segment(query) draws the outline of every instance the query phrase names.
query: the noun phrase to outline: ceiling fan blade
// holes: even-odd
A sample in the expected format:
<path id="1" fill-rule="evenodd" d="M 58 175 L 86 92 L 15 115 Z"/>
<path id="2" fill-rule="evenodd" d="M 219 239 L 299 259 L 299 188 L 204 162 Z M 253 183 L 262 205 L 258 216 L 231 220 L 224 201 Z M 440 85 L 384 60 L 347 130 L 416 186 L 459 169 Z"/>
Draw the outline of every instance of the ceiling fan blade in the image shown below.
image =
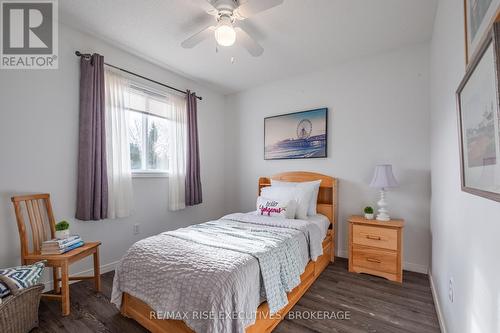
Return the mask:
<path id="1" fill-rule="evenodd" d="M 215 29 L 215 26 L 210 26 L 206 28 L 195 34 L 182 42 L 181 45 L 184 48 L 192 48 L 197 45 L 205 39 L 209 38 L 213 33 Z"/>
<path id="2" fill-rule="evenodd" d="M 258 13 L 262 12 L 266 10 L 282 4 L 285 0 L 249 0 L 237 8 L 236 11 L 239 16 L 243 18 L 248 18 Z"/>
<path id="3" fill-rule="evenodd" d="M 218 11 L 212 4 L 212 3 L 207 0 L 190 0 L 198 6 L 204 11 L 210 14 L 211 15 L 217 15 Z"/>
<path id="4" fill-rule="evenodd" d="M 257 57 L 261 55 L 264 51 L 264 50 L 261 45 L 260 45 L 244 30 L 240 27 L 235 27 L 237 40 L 252 56 Z"/>

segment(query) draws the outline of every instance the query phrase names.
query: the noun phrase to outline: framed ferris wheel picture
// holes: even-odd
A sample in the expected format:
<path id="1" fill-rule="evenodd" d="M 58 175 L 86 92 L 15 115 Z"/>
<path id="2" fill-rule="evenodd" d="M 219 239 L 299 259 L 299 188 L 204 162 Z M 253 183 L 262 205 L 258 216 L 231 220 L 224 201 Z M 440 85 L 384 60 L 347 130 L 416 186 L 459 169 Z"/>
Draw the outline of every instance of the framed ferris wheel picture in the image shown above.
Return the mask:
<path id="1" fill-rule="evenodd" d="M 298 112 L 268 117 L 264 119 L 264 160 L 289 159 L 320 158 L 327 158 L 327 130 L 328 108 L 321 108 L 312 110 Z"/>

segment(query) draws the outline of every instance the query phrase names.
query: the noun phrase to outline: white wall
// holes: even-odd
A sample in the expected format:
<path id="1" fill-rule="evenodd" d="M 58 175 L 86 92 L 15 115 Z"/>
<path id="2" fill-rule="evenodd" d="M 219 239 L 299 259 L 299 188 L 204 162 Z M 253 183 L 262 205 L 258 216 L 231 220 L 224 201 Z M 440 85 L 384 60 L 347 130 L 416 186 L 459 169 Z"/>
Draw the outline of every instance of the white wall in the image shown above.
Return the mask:
<path id="1" fill-rule="evenodd" d="M 387 194 L 392 216 L 406 219 L 404 250 L 405 268 L 426 273 L 430 255 L 429 210 L 430 193 L 428 67 L 428 45 L 417 45 L 393 52 L 356 60 L 333 68 L 326 68 L 319 72 L 275 82 L 228 97 L 226 108 L 226 173 L 228 177 L 226 189 L 226 212 L 254 209 L 258 177 L 285 171 L 300 170 L 314 171 L 337 177 L 340 181 L 339 201 L 338 252 L 341 256 L 347 256 L 347 227 L 346 220 L 350 214 L 360 214 L 364 205 L 375 205 L 378 198 L 377 191 L 368 187 L 376 163 L 392 163 L 401 187 Z M 263 160 L 263 117 L 310 109 L 318 107 L 329 107 L 328 159 L 316 159 L 268 161 Z"/>
<path id="2" fill-rule="evenodd" d="M 118 261 L 132 243 L 142 238 L 167 230 L 217 217 L 223 213 L 223 193 L 224 175 L 220 166 L 224 153 L 220 148 L 223 138 L 221 127 L 223 120 L 224 97 L 208 89 L 89 36 L 80 33 L 64 26 L 60 26 L 59 70 L 0 70 L 0 268 L 20 264 L 19 238 L 10 198 L 15 193 L 38 192 L 50 192 L 57 220 L 69 219 L 73 233 L 78 233 L 87 241 L 99 240 L 103 242 L 101 250 L 101 264 L 106 265 Z M 167 212 L 167 179 L 134 179 L 135 213 L 129 218 L 110 221 L 84 222 L 74 220 L 76 198 L 79 88 L 79 60 L 74 54 L 75 50 L 101 53 L 107 62 L 183 89 L 188 88 L 203 96 L 203 101 L 199 102 L 199 130 L 204 204 L 176 213 Z M 92 267 L 89 261 L 73 267 L 72 272 L 79 272 Z M 138 235 L 133 235 L 133 226 L 138 222 L 142 232 Z"/>
<path id="3" fill-rule="evenodd" d="M 455 92 L 464 74 L 465 66 L 463 25 L 464 23 L 463 0 L 441 0 L 438 6 L 431 49 L 431 134 L 432 206 L 431 219 L 432 241 L 432 276 L 448 332 L 456 333 L 467 332 L 500 332 L 500 285 L 497 280 L 500 275 L 499 253 L 500 217 L 500 203 L 462 192 L 460 186 L 459 156 Z M 453 304 L 448 297 L 448 287 L 450 277 L 454 280 L 454 299 Z"/>

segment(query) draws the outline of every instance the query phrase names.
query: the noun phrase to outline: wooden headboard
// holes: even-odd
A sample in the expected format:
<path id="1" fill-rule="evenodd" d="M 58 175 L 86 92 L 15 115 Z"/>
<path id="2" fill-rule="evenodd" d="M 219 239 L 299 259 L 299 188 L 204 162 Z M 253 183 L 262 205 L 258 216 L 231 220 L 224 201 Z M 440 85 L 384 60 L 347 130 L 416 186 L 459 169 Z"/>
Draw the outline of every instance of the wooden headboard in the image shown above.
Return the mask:
<path id="1" fill-rule="evenodd" d="M 335 225 L 336 219 L 337 195 L 337 179 L 332 177 L 317 173 L 299 171 L 297 172 L 286 172 L 277 174 L 270 177 L 259 177 L 258 194 L 259 196 L 262 188 L 271 185 L 271 179 L 276 180 L 292 182 L 303 182 L 321 180 L 317 204 L 317 212 L 328 217 L 331 223 Z"/>

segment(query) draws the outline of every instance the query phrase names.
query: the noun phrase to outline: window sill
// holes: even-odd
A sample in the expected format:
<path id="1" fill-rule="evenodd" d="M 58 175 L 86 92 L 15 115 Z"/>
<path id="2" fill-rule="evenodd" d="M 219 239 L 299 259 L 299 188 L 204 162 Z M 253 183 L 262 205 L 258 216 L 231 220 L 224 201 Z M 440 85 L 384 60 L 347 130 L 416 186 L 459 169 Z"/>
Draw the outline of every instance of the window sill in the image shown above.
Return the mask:
<path id="1" fill-rule="evenodd" d="M 148 171 L 134 171 L 136 172 L 132 172 L 132 178 L 168 178 L 168 172 L 164 172 Z"/>

